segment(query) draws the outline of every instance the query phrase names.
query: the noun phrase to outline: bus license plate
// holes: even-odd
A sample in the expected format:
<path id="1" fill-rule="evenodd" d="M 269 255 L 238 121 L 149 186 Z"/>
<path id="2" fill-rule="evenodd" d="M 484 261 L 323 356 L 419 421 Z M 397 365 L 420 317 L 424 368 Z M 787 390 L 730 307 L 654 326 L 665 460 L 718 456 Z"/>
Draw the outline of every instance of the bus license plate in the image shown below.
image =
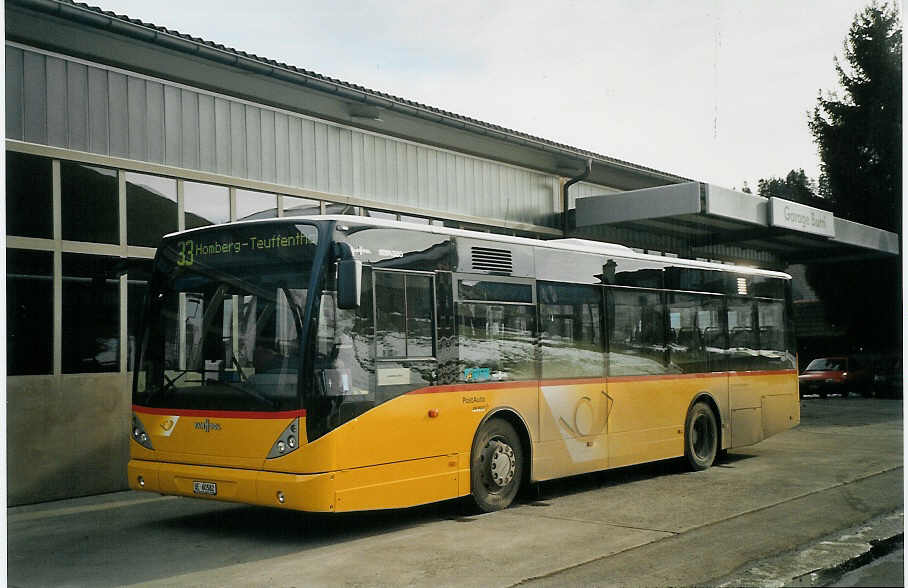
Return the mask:
<path id="1" fill-rule="evenodd" d="M 210 495 L 217 495 L 217 488 L 216 483 L 211 482 L 193 481 L 193 491 L 195 494 Z"/>

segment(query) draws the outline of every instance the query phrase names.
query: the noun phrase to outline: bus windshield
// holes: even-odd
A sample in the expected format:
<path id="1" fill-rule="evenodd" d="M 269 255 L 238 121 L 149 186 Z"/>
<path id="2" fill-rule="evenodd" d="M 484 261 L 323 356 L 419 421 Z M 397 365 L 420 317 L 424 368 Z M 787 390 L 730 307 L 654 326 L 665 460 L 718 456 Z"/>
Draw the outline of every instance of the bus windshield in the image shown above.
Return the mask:
<path id="1" fill-rule="evenodd" d="M 249 411 L 276 411 L 300 409 L 298 386 L 305 314 L 318 238 L 316 226 L 306 224 L 257 223 L 182 234 L 165 241 L 157 252 L 134 386 L 134 403 L 141 406 L 182 409 L 207 409 Z"/>

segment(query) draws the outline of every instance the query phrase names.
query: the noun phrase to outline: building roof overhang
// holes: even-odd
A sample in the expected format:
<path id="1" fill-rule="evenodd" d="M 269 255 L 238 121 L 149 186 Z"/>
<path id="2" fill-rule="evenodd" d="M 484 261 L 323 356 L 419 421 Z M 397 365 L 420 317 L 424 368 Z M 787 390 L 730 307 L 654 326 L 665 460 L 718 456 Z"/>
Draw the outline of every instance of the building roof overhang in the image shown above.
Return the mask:
<path id="1" fill-rule="evenodd" d="M 548 140 L 343 81 L 93 7 L 68 0 L 9 0 L 5 5 L 6 39 L 152 76 L 385 134 L 567 177 L 579 175 L 586 167 L 587 159 L 592 161 L 591 172 L 585 181 L 626 190 L 690 181 L 683 177 Z"/>
<path id="2" fill-rule="evenodd" d="M 770 198 L 739 192 L 700 182 L 688 182 L 678 184 L 577 199 L 575 215 L 578 228 L 608 225 L 668 234 L 685 239 L 695 252 L 697 248 L 723 244 L 754 248 L 772 251 L 790 263 L 860 259 L 898 255 L 900 251 L 899 238 L 896 233 L 840 218 L 827 211 L 778 198 Z"/>

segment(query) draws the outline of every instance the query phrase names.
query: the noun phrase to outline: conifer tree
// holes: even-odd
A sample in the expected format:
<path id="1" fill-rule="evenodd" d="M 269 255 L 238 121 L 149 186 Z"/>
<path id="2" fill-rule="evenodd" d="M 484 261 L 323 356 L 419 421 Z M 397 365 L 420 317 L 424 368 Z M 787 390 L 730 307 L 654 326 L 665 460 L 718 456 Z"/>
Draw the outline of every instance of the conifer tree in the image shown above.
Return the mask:
<path id="1" fill-rule="evenodd" d="M 817 144 L 821 160 L 821 174 L 818 184 L 818 195 L 831 201 L 835 216 L 901 233 L 902 149 L 901 91 L 902 73 L 902 38 L 900 17 L 896 6 L 874 2 L 855 16 L 844 44 L 844 63 L 836 58 L 835 66 L 842 89 L 842 96 L 832 93 L 819 96 L 808 123 Z M 873 260 L 837 261 L 808 265 L 807 280 L 824 303 L 828 321 L 845 329 L 851 349 L 835 350 L 842 352 L 867 351 L 894 352 L 900 347 L 902 318 L 901 259 L 892 257 Z"/>

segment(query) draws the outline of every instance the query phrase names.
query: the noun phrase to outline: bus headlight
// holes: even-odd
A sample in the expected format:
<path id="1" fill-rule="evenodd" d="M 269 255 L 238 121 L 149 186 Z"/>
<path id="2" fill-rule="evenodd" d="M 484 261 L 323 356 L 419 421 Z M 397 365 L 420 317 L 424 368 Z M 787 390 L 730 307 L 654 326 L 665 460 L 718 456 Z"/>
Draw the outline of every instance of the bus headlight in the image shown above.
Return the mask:
<path id="1" fill-rule="evenodd" d="M 154 450 L 149 437 L 146 432 L 144 426 L 135 413 L 132 413 L 132 436 L 133 440 L 149 450 Z"/>
<path id="2" fill-rule="evenodd" d="M 295 418 L 284 430 L 275 442 L 267 456 L 267 459 L 271 459 L 284 456 L 294 451 L 298 448 L 298 442 L 295 434 L 298 430 L 299 426 L 299 418 Z"/>

